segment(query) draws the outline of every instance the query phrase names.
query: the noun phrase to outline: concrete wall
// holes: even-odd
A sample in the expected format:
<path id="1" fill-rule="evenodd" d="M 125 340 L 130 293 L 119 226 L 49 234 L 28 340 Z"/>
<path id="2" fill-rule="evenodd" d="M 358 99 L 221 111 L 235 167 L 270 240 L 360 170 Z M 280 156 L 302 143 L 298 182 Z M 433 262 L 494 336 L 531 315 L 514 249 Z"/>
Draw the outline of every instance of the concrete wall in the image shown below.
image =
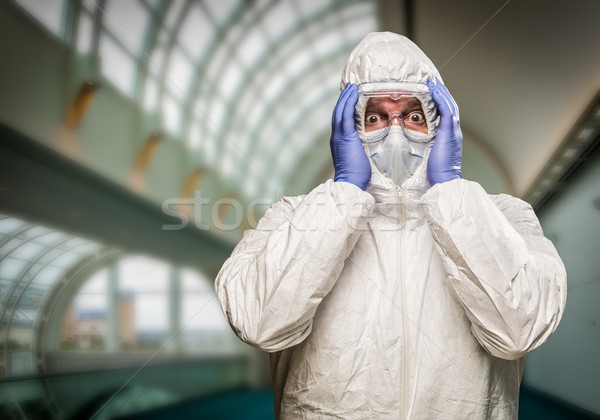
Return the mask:
<path id="1" fill-rule="evenodd" d="M 600 414 L 600 231 L 600 150 L 596 150 L 595 154 L 580 171 L 567 188 L 539 213 L 539 217 L 546 236 L 552 239 L 566 267 L 568 278 L 568 292 L 566 309 L 557 331 L 542 347 L 527 357 L 524 380 L 526 384 L 589 410 Z"/>

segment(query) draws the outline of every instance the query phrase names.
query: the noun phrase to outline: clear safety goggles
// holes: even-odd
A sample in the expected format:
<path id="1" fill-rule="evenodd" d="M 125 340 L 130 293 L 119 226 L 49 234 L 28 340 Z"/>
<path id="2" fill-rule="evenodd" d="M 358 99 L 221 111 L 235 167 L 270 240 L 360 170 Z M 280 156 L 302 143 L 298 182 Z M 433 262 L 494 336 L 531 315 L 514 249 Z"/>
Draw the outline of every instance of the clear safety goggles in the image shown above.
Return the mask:
<path id="1" fill-rule="evenodd" d="M 359 92 L 359 99 L 355 115 L 355 124 L 361 138 L 368 143 L 385 139 L 392 127 L 397 126 L 401 128 L 408 139 L 415 142 L 428 142 L 435 136 L 437 125 L 437 111 L 430 91 L 407 91 L 402 84 L 392 83 L 366 83 L 358 86 Z"/>

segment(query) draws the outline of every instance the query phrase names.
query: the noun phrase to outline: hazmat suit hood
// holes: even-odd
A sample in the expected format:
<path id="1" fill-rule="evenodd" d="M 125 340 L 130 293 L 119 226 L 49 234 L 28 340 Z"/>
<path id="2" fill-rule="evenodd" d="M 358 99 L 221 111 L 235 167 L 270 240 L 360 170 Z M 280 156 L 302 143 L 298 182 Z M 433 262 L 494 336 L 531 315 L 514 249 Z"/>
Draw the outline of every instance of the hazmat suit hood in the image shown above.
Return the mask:
<path id="1" fill-rule="evenodd" d="M 430 93 L 427 81 L 441 79 L 439 72 L 431 61 L 419 47 L 409 39 L 401 35 L 390 32 L 375 32 L 367 34 L 353 50 L 342 73 L 341 84 L 342 90 L 347 82 L 358 85 L 368 83 L 394 83 L 397 88 L 410 92 L 423 93 Z M 368 191 L 374 195 L 377 201 L 389 201 L 388 198 L 397 196 L 397 188 L 401 187 L 405 196 L 421 196 L 430 186 L 426 175 L 427 161 L 432 143 L 430 142 L 423 160 L 413 175 L 400 185 L 396 185 L 388 178 L 379 172 L 371 159 L 372 176 Z M 439 119 L 435 103 L 431 99 L 423 103 L 424 110 L 433 130 L 437 130 Z M 367 101 L 362 97 L 357 103 L 355 112 L 357 120 L 362 121 Z"/>

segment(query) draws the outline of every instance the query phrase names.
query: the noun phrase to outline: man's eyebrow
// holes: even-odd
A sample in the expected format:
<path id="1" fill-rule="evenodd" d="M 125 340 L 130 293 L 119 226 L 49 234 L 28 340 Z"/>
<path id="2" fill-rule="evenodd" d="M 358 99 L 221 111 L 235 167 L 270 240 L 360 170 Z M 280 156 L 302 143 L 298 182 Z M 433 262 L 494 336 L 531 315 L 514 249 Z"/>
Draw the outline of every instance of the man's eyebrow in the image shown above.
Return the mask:
<path id="1" fill-rule="evenodd" d="M 380 113 L 385 113 L 380 104 L 376 103 L 368 103 L 366 107 L 365 112 L 374 112 L 379 114 Z"/>
<path id="2" fill-rule="evenodd" d="M 423 111 L 423 108 L 421 103 L 417 98 L 413 98 L 409 101 L 407 101 L 407 110 L 410 111 L 419 110 Z"/>
<path id="3" fill-rule="evenodd" d="M 420 111 L 424 111 L 423 107 L 420 100 L 417 98 L 413 97 L 406 102 L 404 106 L 403 114 L 407 114 L 418 110 Z M 376 113 L 380 115 L 387 115 L 386 107 L 382 104 L 376 101 L 372 102 L 369 101 L 366 106 L 365 113 Z"/>

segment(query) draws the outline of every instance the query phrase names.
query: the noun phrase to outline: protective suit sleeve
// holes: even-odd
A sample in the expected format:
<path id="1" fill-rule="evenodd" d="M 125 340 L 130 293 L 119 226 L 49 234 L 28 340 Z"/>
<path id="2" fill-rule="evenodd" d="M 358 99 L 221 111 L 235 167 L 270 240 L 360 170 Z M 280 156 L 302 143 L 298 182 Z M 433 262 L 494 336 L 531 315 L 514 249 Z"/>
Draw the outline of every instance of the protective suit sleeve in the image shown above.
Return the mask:
<path id="1" fill-rule="evenodd" d="M 319 186 L 304 197 L 283 198 L 268 210 L 260 221 L 256 229 L 246 231 L 242 239 L 221 269 L 216 279 L 215 288 L 222 308 L 229 323 L 240 339 L 260 349 L 271 352 L 282 350 L 302 342 L 311 332 L 313 317 L 320 303 L 333 287 L 344 265 L 344 261 L 349 255 L 366 225 L 374 206 L 374 198 L 354 185 L 344 182 L 334 182 L 330 180 Z"/>
<path id="2" fill-rule="evenodd" d="M 431 231 L 441 253 L 450 284 L 471 322 L 471 329 L 478 342 L 491 354 L 497 357 L 510 360 L 519 358 L 543 344 L 555 330 L 563 313 L 566 300 L 566 274 L 564 266 L 552 243 L 544 237 L 538 220 L 529 204 L 508 195 L 490 196 L 475 182 L 460 179 L 433 186 L 423 197 L 424 208 Z"/>

